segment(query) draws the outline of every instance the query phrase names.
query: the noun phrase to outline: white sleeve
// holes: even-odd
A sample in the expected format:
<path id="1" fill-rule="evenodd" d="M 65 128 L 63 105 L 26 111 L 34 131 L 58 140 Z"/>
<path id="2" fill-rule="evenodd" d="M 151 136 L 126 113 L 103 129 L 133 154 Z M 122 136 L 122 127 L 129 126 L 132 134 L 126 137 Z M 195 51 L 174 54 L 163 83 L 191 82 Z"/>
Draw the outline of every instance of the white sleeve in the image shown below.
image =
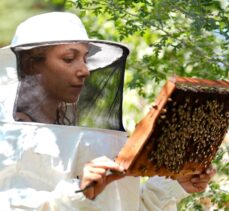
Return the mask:
<path id="1" fill-rule="evenodd" d="M 151 177 L 146 183 L 142 185 L 141 189 L 140 202 L 140 206 L 139 210 L 142 211 L 151 211 L 149 210 L 158 211 L 176 211 L 177 209 L 177 203 L 182 199 L 188 196 L 189 195 L 180 185 L 176 180 L 168 179 L 162 177 L 154 176 L 156 177 Z"/>
<path id="2" fill-rule="evenodd" d="M 76 211 L 80 210 L 89 211 L 93 211 L 98 210 L 95 202 L 86 198 L 83 193 L 75 193 L 76 190 L 79 190 L 79 181 L 76 179 L 71 179 L 67 180 L 63 180 L 58 183 L 56 188 L 52 191 L 48 192 L 49 191 L 38 191 L 34 189 L 30 188 L 20 189 L 11 189 L 0 193 L 0 202 L 3 206 L 4 210 L 11 210 L 42 211 L 54 211 L 58 210 L 65 211 Z"/>

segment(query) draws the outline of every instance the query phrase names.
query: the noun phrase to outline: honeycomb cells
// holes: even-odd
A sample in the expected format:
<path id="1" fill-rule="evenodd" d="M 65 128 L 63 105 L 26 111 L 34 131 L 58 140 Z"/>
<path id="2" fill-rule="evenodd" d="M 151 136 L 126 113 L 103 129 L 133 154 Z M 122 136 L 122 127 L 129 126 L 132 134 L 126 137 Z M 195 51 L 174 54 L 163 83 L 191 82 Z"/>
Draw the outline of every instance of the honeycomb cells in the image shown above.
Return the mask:
<path id="1" fill-rule="evenodd" d="M 150 138 L 150 142 L 152 146 L 152 150 L 149 152 L 148 159 L 158 169 L 164 167 L 174 173 L 179 173 L 186 163 L 199 163 L 206 167 L 213 158 L 228 129 L 229 123 L 229 89 L 223 89 L 182 85 L 177 87 L 174 93 L 168 99 L 165 107 L 162 111 L 158 119 L 154 132 Z"/>

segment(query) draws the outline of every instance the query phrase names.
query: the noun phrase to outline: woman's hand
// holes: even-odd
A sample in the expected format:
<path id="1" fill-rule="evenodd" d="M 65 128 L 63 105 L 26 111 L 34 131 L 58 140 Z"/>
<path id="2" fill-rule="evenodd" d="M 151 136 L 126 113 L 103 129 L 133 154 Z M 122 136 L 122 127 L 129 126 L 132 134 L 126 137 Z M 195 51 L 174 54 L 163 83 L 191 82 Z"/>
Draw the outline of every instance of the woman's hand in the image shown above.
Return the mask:
<path id="1" fill-rule="evenodd" d="M 201 192 L 205 190 L 209 182 L 214 175 L 215 175 L 216 171 L 212 166 L 211 164 L 205 171 L 199 174 L 189 175 L 182 176 L 177 178 L 177 180 L 180 184 L 185 190 L 186 192 L 190 193 Z"/>
<path id="2" fill-rule="evenodd" d="M 110 159 L 104 156 L 105 157 L 100 157 L 93 160 L 86 164 L 85 165 L 83 170 L 83 174 L 80 185 L 80 188 L 83 189 L 86 188 L 86 189 L 83 193 L 89 199 L 95 199 L 98 194 L 101 193 L 108 184 L 116 180 L 120 179 L 124 177 L 124 169 L 116 163 Z M 116 173 L 107 175 L 107 171 L 110 170 L 118 173 Z M 90 186 L 91 187 L 87 188 L 86 187 Z"/>

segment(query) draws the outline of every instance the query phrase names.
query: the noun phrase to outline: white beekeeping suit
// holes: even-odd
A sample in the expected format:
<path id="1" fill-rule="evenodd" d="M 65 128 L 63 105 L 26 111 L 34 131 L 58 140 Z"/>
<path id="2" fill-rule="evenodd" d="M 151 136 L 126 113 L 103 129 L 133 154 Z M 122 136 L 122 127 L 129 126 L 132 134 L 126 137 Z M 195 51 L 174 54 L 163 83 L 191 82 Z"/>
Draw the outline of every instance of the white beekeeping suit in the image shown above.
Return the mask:
<path id="1" fill-rule="evenodd" d="M 139 177 L 126 177 L 110 184 L 106 187 L 104 191 L 93 200 L 89 200 L 81 193 L 74 193 L 79 189 L 79 182 L 82 175 L 82 171 L 84 164 L 98 157 L 105 156 L 114 159 L 126 141 L 127 136 L 124 131 L 105 129 L 99 129 L 87 127 L 48 124 L 33 122 L 18 122 L 14 120 L 13 115 L 15 108 L 15 100 L 18 96 L 17 94 L 18 80 L 16 64 L 16 59 L 11 49 L 7 47 L 0 49 L 0 211 L 6 211 L 11 210 L 20 211 L 24 210 L 31 211 L 69 211 L 73 210 L 94 211 L 133 211 L 137 210 L 146 211 L 172 211 L 177 209 L 176 204 L 183 198 L 188 195 L 176 181 L 159 177 L 150 178 L 146 183 L 141 186 Z M 62 15 L 66 13 L 51 13 L 48 15 Z M 119 54 L 116 58 L 120 58 Z"/>

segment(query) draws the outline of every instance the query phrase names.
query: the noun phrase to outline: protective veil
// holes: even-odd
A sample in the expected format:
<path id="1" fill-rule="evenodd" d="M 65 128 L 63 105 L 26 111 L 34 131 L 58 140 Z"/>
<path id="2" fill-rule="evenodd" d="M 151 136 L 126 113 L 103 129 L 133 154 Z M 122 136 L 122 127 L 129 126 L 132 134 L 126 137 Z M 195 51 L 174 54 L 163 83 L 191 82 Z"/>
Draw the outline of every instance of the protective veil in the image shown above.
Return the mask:
<path id="1" fill-rule="evenodd" d="M 80 38 L 57 39 L 52 41 L 43 40 L 41 35 L 39 42 L 34 43 L 30 36 L 26 38 L 27 43 L 16 36 L 11 45 L 12 46 L 0 49 L 0 160 L 0 202 L 2 211 L 14 210 L 43 211 L 53 210 L 67 211 L 76 210 L 127 211 L 148 210 L 159 211 L 163 210 L 168 211 L 176 210 L 176 203 L 188 194 L 174 181 L 158 177 L 151 178 L 141 187 L 139 178 L 133 177 L 127 177 L 112 183 L 93 201 L 86 199 L 82 193 L 75 193 L 79 188 L 79 184 L 84 164 L 97 157 L 104 156 L 114 159 L 124 144 L 127 137 L 122 124 L 122 99 L 124 75 L 126 58 L 129 52 L 125 46 L 115 43 L 88 40 Z M 60 121 L 49 124 L 36 121 L 39 109 L 46 101 L 47 94 L 36 80 L 37 75 L 29 74 L 22 69 L 21 55 L 25 52 L 45 46 L 56 45 L 63 45 L 73 43 L 89 43 L 89 53 L 87 57 L 87 64 L 91 75 L 86 79 L 84 87 L 77 102 L 62 104 L 59 111 L 63 114 Z M 17 112 L 26 113 L 32 121 L 20 121 L 16 116 Z M 47 13 L 51 19 L 61 15 L 60 22 L 65 13 Z"/>
<path id="2" fill-rule="evenodd" d="M 124 46 L 109 42 L 104 43 L 100 43 L 93 41 L 89 41 L 89 53 L 86 59 L 87 65 L 90 71 L 90 77 L 87 78 L 83 89 L 78 100 L 72 103 L 65 103 L 62 110 L 64 116 L 62 121 L 57 123 L 63 124 L 83 126 L 119 130 L 123 131 L 124 129 L 122 123 L 122 109 L 123 87 L 125 66 L 126 58 L 129 52 L 127 48 Z M 74 41 L 63 42 L 41 43 L 32 46 L 26 46 L 28 45 L 13 48 L 14 51 L 18 58 L 17 62 L 18 72 L 20 80 L 20 84 L 18 88 L 17 99 L 15 103 L 15 112 L 24 112 L 31 117 L 33 121 L 37 121 L 33 117 L 41 114 L 35 112 L 39 112 L 39 107 L 46 103 L 49 97 L 47 92 L 40 84 L 38 78 L 40 74 L 28 73 L 26 63 L 27 56 L 31 56 L 31 52 L 36 50 L 39 46 L 39 49 L 49 46 L 64 45 L 69 44 L 84 43 L 86 42 Z M 98 64 L 98 58 L 103 61 Z M 21 70 L 23 66 L 25 70 Z M 55 75 L 52 76 L 55 80 Z M 103 60 L 100 58 L 106 58 Z M 23 61 L 26 64 L 22 64 Z"/>

